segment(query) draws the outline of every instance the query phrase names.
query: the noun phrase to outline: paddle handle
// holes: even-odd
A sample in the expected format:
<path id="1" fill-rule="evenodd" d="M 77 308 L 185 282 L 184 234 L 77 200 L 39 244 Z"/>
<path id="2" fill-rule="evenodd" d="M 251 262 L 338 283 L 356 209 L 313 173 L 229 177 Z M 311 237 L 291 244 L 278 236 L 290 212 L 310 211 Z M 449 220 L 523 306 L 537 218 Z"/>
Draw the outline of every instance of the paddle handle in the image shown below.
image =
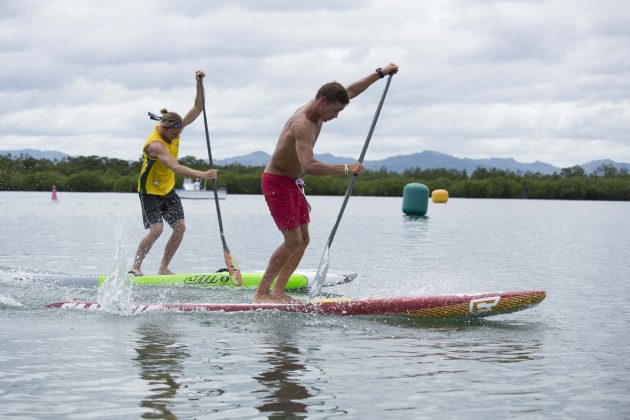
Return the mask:
<path id="1" fill-rule="evenodd" d="M 202 79 L 199 79 L 201 83 L 202 112 L 203 116 L 206 140 L 209 162 L 210 167 L 213 168 L 213 161 L 210 142 L 209 133 L 205 103 L 205 91 Z M 218 188 L 216 179 L 212 179 L 212 183 L 216 207 L 221 238 L 224 250 L 225 252 L 227 249 L 227 244 L 225 240 L 218 196 Z"/>
<path id="2" fill-rule="evenodd" d="M 378 105 L 369 130 L 368 134 L 359 158 L 359 162 L 363 163 L 364 158 L 365 156 L 379 116 L 386 96 L 393 76 L 397 72 L 393 72 L 389 73 L 383 93 Z M 357 175 L 353 175 L 353 181 L 355 176 Z"/>
<path id="3" fill-rule="evenodd" d="M 242 285 L 242 276 L 235 258 L 232 255 L 228 247 L 225 237 L 219 201 L 218 194 L 217 179 L 212 179 L 212 183 L 218 222 L 223 249 L 224 253 L 224 257 L 230 276 L 238 286 Z M 202 109 L 207 147 L 210 168 L 213 168 L 213 161 L 209 136 L 209 133 L 205 103 L 205 91 L 202 79 L 200 77 L 201 89 Z"/>
<path id="4" fill-rule="evenodd" d="M 213 165 L 213 161 L 210 143 L 209 134 L 205 104 L 205 91 L 202 79 L 198 78 L 201 84 L 201 88 L 202 110 L 205 132 L 207 148 L 209 160 L 209 165 L 212 169 Z"/>
<path id="5" fill-rule="evenodd" d="M 378 120 L 386 96 L 393 76 L 396 72 L 391 72 L 388 76 L 385 87 L 375 113 L 362 150 L 358 161 L 362 163 L 366 154 L 370 142 Z M 329 247 L 332 245 L 333 240 L 350 197 L 358 175 L 353 174 L 352 178 L 347 189 L 337 220 L 329 236 L 327 243 Z"/>

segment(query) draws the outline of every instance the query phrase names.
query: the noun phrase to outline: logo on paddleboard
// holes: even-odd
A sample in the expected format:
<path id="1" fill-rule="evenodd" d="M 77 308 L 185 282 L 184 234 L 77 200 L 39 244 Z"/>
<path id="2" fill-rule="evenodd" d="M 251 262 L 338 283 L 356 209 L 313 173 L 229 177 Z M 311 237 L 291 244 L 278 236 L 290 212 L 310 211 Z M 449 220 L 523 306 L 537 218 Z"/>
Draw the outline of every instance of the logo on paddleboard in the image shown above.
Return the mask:
<path id="1" fill-rule="evenodd" d="M 469 302 L 469 312 L 473 315 L 484 314 L 492 311 L 494 307 L 498 304 L 500 300 L 500 296 L 493 296 L 491 297 L 487 297 L 483 298 L 473 299 Z"/>
<path id="2" fill-rule="evenodd" d="M 228 276 L 230 275 L 213 274 L 209 275 L 195 275 L 189 276 L 184 279 L 184 284 L 199 285 L 223 285 L 232 284 L 232 279 Z"/>

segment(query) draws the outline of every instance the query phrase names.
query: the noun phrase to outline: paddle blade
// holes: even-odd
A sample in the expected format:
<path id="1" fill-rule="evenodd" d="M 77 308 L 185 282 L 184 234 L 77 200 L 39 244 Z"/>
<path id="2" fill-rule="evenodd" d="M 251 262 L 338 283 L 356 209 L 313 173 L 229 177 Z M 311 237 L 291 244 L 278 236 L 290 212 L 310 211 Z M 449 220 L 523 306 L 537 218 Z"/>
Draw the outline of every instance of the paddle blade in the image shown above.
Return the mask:
<path id="1" fill-rule="evenodd" d="M 230 277 L 234 283 L 238 286 L 242 286 L 242 276 L 236 260 L 232 254 L 228 251 L 224 251 L 224 256 L 226 264 Z"/>
<path id="2" fill-rule="evenodd" d="M 319 294 L 324 284 L 329 266 L 329 251 L 330 247 L 327 243 L 321 260 L 313 283 L 310 288 L 309 296 L 311 299 Z"/>

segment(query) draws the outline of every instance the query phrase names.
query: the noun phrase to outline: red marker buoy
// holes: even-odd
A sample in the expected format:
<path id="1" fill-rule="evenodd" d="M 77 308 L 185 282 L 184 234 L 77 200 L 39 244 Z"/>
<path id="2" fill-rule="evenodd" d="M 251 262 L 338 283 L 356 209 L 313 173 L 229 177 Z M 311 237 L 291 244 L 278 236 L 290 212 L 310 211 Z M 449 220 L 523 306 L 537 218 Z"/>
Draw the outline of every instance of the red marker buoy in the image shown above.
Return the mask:
<path id="1" fill-rule="evenodd" d="M 58 202 L 56 186 L 54 184 L 52 187 L 52 194 L 51 201 L 54 202 Z"/>

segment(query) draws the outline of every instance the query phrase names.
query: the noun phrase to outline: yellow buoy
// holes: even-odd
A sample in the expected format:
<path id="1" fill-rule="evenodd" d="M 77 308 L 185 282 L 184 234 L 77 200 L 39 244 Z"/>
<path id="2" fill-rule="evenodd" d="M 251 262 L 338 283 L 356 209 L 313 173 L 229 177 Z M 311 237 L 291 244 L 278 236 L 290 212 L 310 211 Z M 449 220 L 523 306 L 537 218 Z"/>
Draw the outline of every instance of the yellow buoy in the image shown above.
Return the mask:
<path id="1" fill-rule="evenodd" d="M 446 203 L 448 200 L 448 191 L 443 189 L 437 189 L 432 192 L 432 201 L 435 203 Z"/>

